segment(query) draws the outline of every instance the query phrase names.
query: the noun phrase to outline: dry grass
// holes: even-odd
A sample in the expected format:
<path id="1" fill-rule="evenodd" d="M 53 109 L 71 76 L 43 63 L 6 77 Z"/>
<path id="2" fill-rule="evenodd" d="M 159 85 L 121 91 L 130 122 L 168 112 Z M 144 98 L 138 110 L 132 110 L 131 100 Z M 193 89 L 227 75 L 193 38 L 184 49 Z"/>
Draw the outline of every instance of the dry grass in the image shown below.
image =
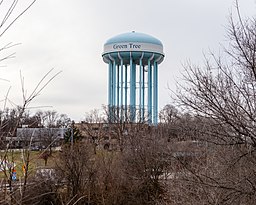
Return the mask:
<path id="1" fill-rule="evenodd" d="M 28 171 L 29 175 L 33 175 L 38 168 L 48 168 L 54 166 L 56 161 L 58 158 L 58 151 L 54 152 L 52 152 L 52 155 L 48 158 L 47 162 L 47 166 L 45 166 L 45 162 L 44 159 L 40 158 L 40 153 L 41 155 L 42 151 L 30 151 L 29 164 L 29 166 Z M 17 178 L 17 179 L 22 178 L 23 178 L 24 174 L 23 169 L 24 162 L 22 152 L 18 150 L 14 150 L 16 151 L 10 151 L 6 154 L 2 152 L 1 154 L 0 152 L 0 162 L 3 162 L 5 158 L 8 162 L 14 161 L 13 162 L 15 163 L 15 167 Z M 4 171 L 0 171 L 0 179 L 2 179 L 6 178 Z"/>

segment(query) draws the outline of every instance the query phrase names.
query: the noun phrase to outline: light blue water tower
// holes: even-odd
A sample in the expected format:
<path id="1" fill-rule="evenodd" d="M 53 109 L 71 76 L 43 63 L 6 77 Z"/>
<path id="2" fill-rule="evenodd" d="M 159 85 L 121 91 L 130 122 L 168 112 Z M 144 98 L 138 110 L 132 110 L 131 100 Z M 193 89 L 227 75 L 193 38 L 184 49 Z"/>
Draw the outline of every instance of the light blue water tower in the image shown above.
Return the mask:
<path id="1" fill-rule="evenodd" d="M 147 34 L 135 32 L 121 34 L 111 38 L 104 43 L 104 51 L 102 55 L 104 62 L 108 64 L 108 99 L 109 121 L 114 123 L 117 122 L 146 122 L 149 124 L 158 124 L 158 65 L 164 60 L 163 45 L 160 40 Z"/>

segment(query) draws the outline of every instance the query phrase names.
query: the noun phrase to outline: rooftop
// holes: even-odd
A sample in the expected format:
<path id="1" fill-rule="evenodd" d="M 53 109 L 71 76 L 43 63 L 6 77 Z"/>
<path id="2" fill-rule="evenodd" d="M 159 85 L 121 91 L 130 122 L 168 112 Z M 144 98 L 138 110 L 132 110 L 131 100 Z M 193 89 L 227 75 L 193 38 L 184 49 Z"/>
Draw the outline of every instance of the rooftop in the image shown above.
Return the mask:
<path id="1" fill-rule="evenodd" d="M 147 43 L 159 45 L 163 46 L 161 42 L 161 41 L 154 37 L 150 35 L 142 33 L 138 33 L 138 32 L 133 31 L 131 32 L 120 34 L 111 38 L 106 41 L 105 45 L 110 44 L 118 43 L 129 42 L 134 42 Z"/>

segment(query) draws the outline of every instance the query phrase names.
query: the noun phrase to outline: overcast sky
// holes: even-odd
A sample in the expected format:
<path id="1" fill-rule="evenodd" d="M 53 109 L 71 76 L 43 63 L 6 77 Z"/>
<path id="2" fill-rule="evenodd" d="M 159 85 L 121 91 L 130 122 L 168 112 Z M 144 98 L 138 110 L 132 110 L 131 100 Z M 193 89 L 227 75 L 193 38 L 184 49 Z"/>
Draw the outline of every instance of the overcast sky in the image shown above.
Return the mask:
<path id="1" fill-rule="evenodd" d="M 228 17 L 231 11 L 235 11 L 234 0 L 133 0 L 126 1 L 120 0 L 92 0 L 38 0 L 29 11 L 16 22 L 0 40 L 0 46 L 10 42 L 22 44 L 0 54 L 2 56 L 16 51 L 16 57 L 0 63 L 0 77 L 8 80 L 11 82 L 0 81 L 0 100 L 4 98 L 9 86 L 12 86 L 9 97 L 14 102 L 18 104 L 22 103 L 21 98 L 20 70 L 24 76 L 27 93 L 31 92 L 37 83 L 45 73 L 54 67 L 54 72 L 63 71 L 46 88 L 40 96 L 30 106 L 48 106 L 60 113 L 64 113 L 76 121 L 82 120 L 87 112 L 95 108 L 101 108 L 102 104 L 107 104 L 107 72 L 108 66 L 103 61 L 101 56 L 106 40 L 120 33 L 135 31 L 149 34 L 162 41 L 164 48 L 165 58 L 159 67 L 159 110 L 166 104 L 171 102 L 169 87 L 175 91 L 175 81 L 178 81 L 183 69 L 181 64 L 189 60 L 196 64 L 202 64 L 203 54 L 210 49 L 218 53 L 221 45 L 227 42 L 225 29 L 228 23 Z M 253 17 L 256 12 L 256 5 L 255 0 L 240 0 L 240 8 L 243 16 Z M 20 8 L 29 0 L 20 0 Z"/>

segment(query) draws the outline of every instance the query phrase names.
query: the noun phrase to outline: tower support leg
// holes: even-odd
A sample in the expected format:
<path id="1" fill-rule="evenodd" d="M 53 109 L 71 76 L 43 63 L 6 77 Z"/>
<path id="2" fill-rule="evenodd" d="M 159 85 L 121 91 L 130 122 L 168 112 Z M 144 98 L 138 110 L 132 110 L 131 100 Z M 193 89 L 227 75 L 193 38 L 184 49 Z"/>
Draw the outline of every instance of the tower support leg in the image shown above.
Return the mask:
<path id="1" fill-rule="evenodd" d="M 157 125 L 158 121 L 158 65 L 156 61 L 154 62 L 154 66 L 153 81 L 154 81 L 153 84 L 154 91 L 153 92 L 153 124 L 156 125 Z"/>

